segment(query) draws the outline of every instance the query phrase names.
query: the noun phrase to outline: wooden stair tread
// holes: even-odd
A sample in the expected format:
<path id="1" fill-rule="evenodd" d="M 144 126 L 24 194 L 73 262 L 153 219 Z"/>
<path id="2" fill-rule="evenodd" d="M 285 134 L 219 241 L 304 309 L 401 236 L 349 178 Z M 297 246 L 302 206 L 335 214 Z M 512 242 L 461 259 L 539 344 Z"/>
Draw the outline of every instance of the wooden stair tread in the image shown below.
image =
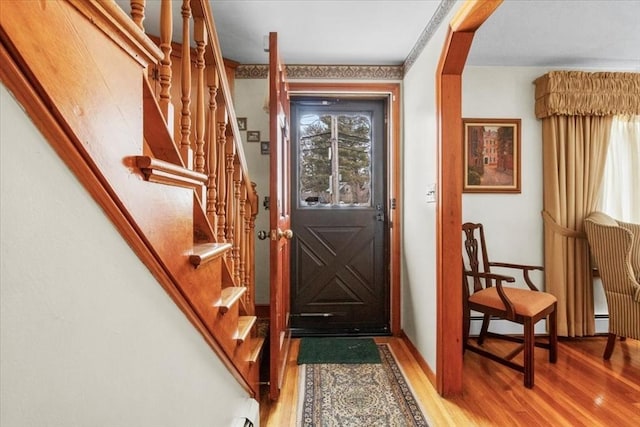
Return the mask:
<path id="1" fill-rule="evenodd" d="M 134 156 L 137 167 L 141 170 L 147 181 L 186 188 L 198 189 L 205 185 L 208 179 L 207 175 L 193 171 L 185 167 L 161 160 L 148 156 Z"/>
<path id="2" fill-rule="evenodd" d="M 256 363 L 258 361 L 265 339 L 264 337 L 258 337 L 253 339 L 253 345 L 250 352 L 248 360 L 249 363 L 252 364 Z"/>
<path id="3" fill-rule="evenodd" d="M 257 316 L 240 316 L 238 319 L 238 328 L 236 334 L 234 338 L 239 343 L 243 343 L 248 337 L 251 330 L 257 319 Z"/>
<path id="4" fill-rule="evenodd" d="M 203 243 L 194 245 L 192 253 L 189 257 L 189 261 L 196 267 L 204 264 L 220 256 L 232 247 L 231 243 Z"/>
<path id="5" fill-rule="evenodd" d="M 222 289 L 221 293 L 221 297 L 219 301 L 216 305 L 222 313 L 226 313 L 241 297 L 245 293 L 247 289 L 246 287 L 242 287 L 230 286 Z"/>

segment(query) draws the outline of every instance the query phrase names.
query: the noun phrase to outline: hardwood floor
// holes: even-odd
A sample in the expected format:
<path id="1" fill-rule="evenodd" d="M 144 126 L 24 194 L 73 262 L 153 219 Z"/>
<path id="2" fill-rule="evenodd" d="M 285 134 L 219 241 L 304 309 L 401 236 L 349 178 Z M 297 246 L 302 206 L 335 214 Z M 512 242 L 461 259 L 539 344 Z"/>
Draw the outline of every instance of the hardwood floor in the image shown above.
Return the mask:
<path id="1" fill-rule="evenodd" d="M 389 343 L 425 412 L 432 427 L 439 426 L 608 426 L 623 427 L 640 426 L 640 341 L 628 339 L 624 342 L 617 342 L 613 355 L 608 362 L 601 359 L 606 343 L 606 336 L 582 339 L 560 340 L 558 361 L 555 365 L 547 363 L 547 351 L 536 349 L 535 388 L 524 389 L 522 374 L 507 368 L 471 352 L 467 352 L 464 357 L 464 391 L 461 396 L 445 399 L 439 396 L 401 339 L 397 338 L 376 338 L 377 342 Z M 265 392 L 261 395 L 261 427 L 278 427 L 295 426 L 298 391 L 298 370 L 296 362 L 300 340 L 294 340 L 289 356 L 287 373 L 278 402 L 270 402 Z M 508 351 L 511 345 L 489 339 L 485 345 L 494 350 Z"/>

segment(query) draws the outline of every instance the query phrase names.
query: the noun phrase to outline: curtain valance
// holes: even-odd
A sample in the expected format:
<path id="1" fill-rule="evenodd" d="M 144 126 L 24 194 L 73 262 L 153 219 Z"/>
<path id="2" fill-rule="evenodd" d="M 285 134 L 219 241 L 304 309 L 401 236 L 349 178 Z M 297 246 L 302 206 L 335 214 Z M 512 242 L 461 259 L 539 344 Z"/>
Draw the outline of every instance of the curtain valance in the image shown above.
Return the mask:
<path id="1" fill-rule="evenodd" d="M 535 111 L 537 119 L 557 115 L 568 115 L 581 116 L 585 115 L 600 116 L 605 116 L 621 114 L 640 114 L 640 73 L 624 72 L 593 72 L 571 71 L 552 71 L 535 80 Z"/>

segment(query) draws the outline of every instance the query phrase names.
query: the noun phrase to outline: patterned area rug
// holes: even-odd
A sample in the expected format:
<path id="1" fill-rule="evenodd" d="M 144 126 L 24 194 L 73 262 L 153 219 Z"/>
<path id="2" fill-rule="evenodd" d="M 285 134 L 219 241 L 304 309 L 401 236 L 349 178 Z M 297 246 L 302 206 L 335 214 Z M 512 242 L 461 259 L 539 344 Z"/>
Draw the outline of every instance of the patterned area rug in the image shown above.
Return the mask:
<path id="1" fill-rule="evenodd" d="M 382 427 L 429 426 L 389 347 L 385 344 L 379 344 L 379 348 L 382 364 L 307 364 L 301 366 L 301 382 L 300 393 L 301 401 L 298 406 L 298 425 L 305 427 L 336 427 L 377 426 Z"/>

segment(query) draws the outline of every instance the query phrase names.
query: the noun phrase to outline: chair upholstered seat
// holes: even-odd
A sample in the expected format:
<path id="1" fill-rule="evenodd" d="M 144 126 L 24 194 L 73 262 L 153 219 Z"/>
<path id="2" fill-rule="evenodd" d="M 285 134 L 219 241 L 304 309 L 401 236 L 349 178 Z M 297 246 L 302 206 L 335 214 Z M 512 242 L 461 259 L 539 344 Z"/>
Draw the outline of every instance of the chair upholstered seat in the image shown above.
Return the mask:
<path id="1" fill-rule="evenodd" d="M 533 292 L 528 289 L 522 289 L 510 287 L 503 287 L 504 292 L 513 305 L 517 316 L 535 317 L 540 313 L 544 311 L 557 302 L 556 297 L 546 292 Z M 490 287 L 474 293 L 469 297 L 469 302 L 473 309 L 473 304 L 489 307 L 498 310 L 507 310 L 499 295 L 496 287 Z"/>

